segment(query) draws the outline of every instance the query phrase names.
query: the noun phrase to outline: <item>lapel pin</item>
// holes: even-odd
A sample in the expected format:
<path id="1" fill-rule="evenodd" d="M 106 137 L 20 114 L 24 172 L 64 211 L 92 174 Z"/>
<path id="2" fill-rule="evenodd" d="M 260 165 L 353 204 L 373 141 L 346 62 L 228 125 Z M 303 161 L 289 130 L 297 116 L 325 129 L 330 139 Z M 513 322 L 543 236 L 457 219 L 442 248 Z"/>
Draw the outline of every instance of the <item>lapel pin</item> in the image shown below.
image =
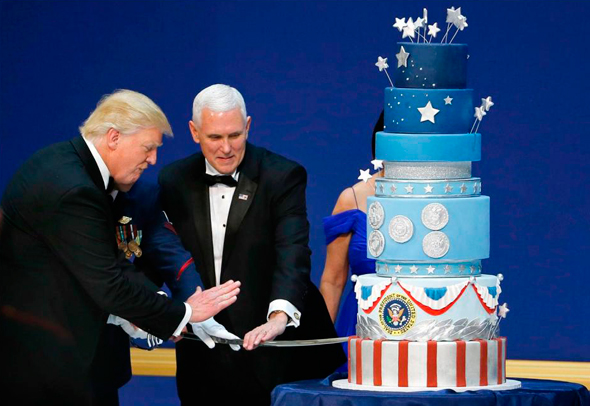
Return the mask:
<path id="1" fill-rule="evenodd" d="M 241 200 L 247 201 L 249 196 L 246 194 L 239 194 L 238 198 Z"/>

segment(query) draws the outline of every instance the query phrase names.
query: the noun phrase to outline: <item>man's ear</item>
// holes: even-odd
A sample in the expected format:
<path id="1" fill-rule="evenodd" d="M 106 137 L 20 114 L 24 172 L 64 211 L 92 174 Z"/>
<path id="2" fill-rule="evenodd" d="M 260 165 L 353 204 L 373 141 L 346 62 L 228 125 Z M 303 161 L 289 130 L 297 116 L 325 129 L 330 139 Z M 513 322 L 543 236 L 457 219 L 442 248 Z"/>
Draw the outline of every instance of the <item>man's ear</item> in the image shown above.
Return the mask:
<path id="1" fill-rule="evenodd" d="M 191 133 L 193 139 L 195 143 L 199 144 L 200 142 L 199 136 L 199 132 L 196 127 L 193 121 L 189 121 L 189 129 Z"/>
<path id="2" fill-rule="evenodd" d="M 110 128 L 107 132 L 105 136 L 107 145 L 110 150 L 116 150 L 121 137 L 121 135 L 119 131 L 113 128 Z"/>
<path id="3" fill-rule="evenodd" d="M 249 131 L 251 123 L 251 116 L 248 116 L 247 119 L 246 126 L 245 126 L 246 140 L 248 137 Z"/>

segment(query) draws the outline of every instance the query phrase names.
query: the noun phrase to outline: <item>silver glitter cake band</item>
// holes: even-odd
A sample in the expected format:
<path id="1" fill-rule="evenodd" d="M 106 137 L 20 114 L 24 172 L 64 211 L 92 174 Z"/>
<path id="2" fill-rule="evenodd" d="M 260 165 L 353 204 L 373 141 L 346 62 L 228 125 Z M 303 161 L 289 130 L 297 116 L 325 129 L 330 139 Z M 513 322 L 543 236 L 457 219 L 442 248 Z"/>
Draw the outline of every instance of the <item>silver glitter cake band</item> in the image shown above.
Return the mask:
<path id="1" fill-rule="evenodd" d="M 448 179 L 471 178 L 471 162 L 400 162 L 386 161 L 384 164 L 385 173 L 384 177 L 390 179 L 406 179 L 410 180 L 419 179 Z"/>

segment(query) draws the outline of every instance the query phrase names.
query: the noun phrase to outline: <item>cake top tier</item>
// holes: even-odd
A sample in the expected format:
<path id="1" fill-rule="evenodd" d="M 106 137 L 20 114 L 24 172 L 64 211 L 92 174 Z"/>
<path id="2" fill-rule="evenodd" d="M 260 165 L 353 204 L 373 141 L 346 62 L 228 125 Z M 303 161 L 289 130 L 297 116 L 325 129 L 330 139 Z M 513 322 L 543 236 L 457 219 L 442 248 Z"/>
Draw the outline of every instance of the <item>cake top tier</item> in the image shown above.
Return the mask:
<path id="1" fill-rule="evenodd" d="M 397 46 L 397 63 L 393 75 L 393 83 L 396 88 L 444 89 L 465 89 L 467 82 L 467 68 L 468 50 L 466 44 L 439 44 L 399 42 Z"/>

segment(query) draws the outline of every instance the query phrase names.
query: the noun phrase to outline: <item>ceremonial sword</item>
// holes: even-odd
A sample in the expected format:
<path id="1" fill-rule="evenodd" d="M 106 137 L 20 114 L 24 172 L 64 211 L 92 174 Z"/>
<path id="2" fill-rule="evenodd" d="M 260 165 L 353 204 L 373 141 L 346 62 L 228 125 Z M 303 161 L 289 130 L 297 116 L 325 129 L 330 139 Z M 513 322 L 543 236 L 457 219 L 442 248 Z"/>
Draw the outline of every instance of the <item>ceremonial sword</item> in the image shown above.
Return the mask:
<path id="1" fill-rule="evenodd" d="M 282 340 L 262 342 L 257 346 L 276 347 L 290 347 L 311 346 L 335 344 L 343 343 L 348 341 L 349 337 L 338 337 L 334 338 L 301 340 Z M 238 345 L 243 346 L 243 339 L 226 339 L 213 336 L 210 336 L 213 341 L 218 344 Z M 193 340 L 202 341 L 199 337 L 192 333 L 185 333 L 181 336 L 186 339 Z"/>

